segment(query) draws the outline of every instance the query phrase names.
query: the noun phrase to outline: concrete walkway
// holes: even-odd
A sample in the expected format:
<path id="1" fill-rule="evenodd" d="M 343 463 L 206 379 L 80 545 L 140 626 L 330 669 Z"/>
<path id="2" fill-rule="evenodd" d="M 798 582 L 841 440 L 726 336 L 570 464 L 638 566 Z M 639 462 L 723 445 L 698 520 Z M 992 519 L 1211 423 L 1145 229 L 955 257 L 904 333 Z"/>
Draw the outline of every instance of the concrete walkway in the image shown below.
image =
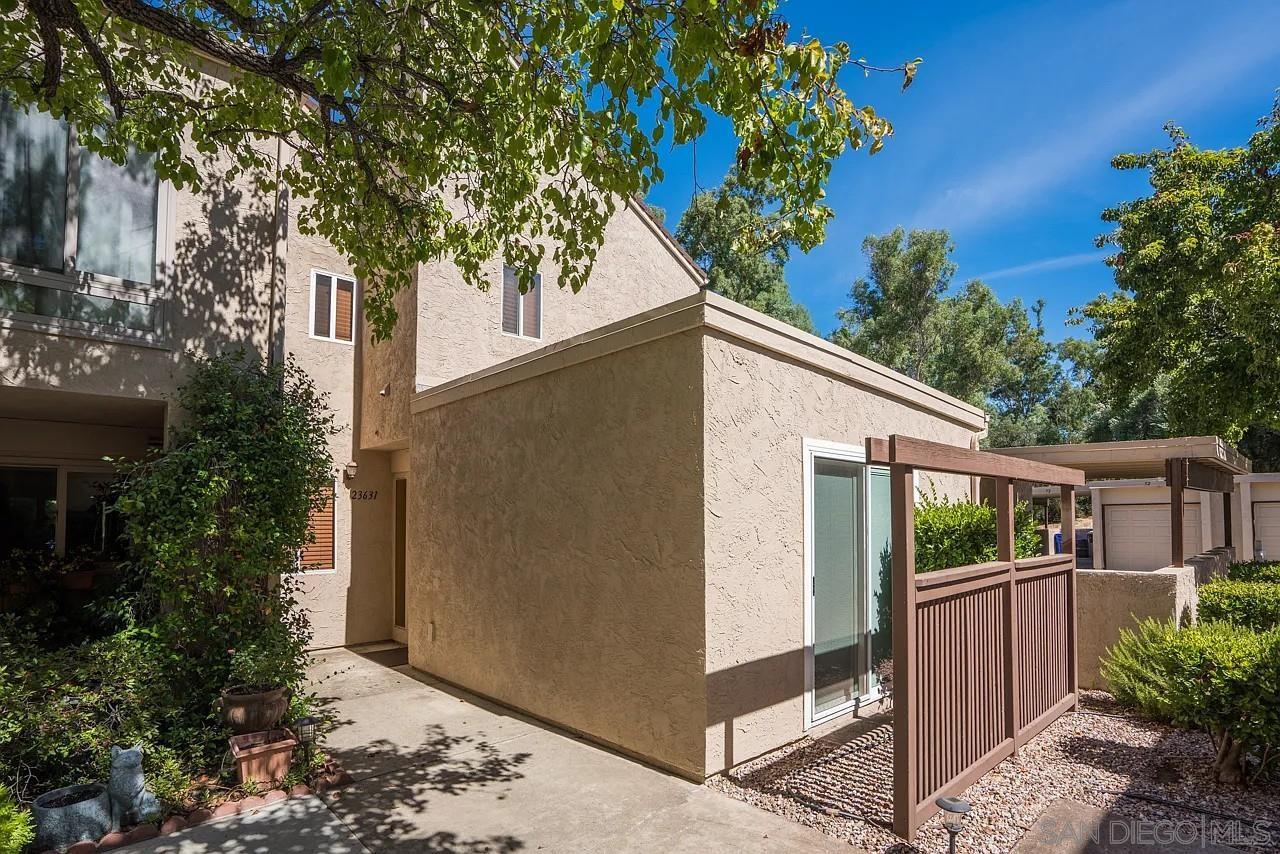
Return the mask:
<path id="1" fill-rule="evenodd" d="M 135 850 L 167 854 L 286 852 L 483 852 L 771 852 L 796 851 L 854 853 L 852 847 L 828 836 L 623 757 L 441 683 L 403 664 L 403 648 L 384 646 L 321 653 L 312 671 L 313 687 L 337 723 L 325 742 L 355 782 L 323 797 L 284 801 L 243 818 L 228 819 L 138 846 Z"/>

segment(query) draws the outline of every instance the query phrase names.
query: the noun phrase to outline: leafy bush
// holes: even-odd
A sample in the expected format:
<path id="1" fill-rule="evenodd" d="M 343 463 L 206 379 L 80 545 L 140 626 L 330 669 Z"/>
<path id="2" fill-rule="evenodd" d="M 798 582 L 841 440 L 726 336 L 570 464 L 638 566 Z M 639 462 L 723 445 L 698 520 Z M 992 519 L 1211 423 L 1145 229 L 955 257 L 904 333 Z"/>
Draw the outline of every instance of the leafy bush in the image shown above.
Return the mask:
<path id="1" fill-rule="evenodd" d="M 1198 618 L 1203 621 L 1225 621 L 1262 631 L 1280 626 L 1280 584 L 1263 581 L 1241 581 L 1226 579 L 1218 579 L 1202 586 L 1199 591 Z"/>
<path id="2" fill-rule="evenodd" d="M 308 376 L 292 362 L 268 367 L 236 353 L 203 360 L 178 395 L 184 418 L 172 432 L 168 449 L 123 467 L 126 474 L 118 503 L 141 589 L 135 608 L 154 633 L 158 672 L 186 726 L 193 732 L 210 726 L 213 700 L 222 689 L 251 675 L 252 680 L 297 688 L 304 675 L 309 626 L 296 601 L 297 554 L 309 539 L 309 514 L 325 505 L 335 477 L 327 441 L 334 432 L 332 417 Z"/>
<path id="3" fill-rule="evenodd" d="M 1132 630 L 1122 629 L 1119 640 L 1102 659 L 1101 674 L 1118 700 L 1158 720 L 1207 731 L 1215 744 L 1214 778 L 1222 782 L 1239 782 L 1244 779 L 1246 758 L 1252 750 L 1258 757 L 1260 774 L 1280 743 L 1280 630 L 1261 632 L 1228 622 L 1204 622 L 1179 630 L 1173 622 L 1146 620 Z"/>
<path id="4" fill-rule="evenodd" d="M 7 788 L 0 783 L 0 854 L 17 854 L 34 841 L 35 833 L 33 818 L 30 813 L 22 809 L 15 801 Z"/>
<path id="5" fill-rule="evenodd" d="M 110 745 L 142 743 L 145 749 L 148 774 L 162 776 L 180 765 L 166 729 L 168 706 L 163 684 L 154 677 L 151 639 L 141 630 L 129 630 L 108 638 L 52 652 L 38 648 L 27 635 L 0 637 L 0 759 L 0 779 L 12 781 L 17 795 L 26 801 L 49 789 L 65 785 L 105 780 L 109 776 Z"/>
<path id="6" fill-rule="evenodd" d="M 916 568 L 917 573 L 997 560 L 997 525 L 995 507 L 942 497 L 932 492 L 922 497 L 915 510 Z M 1020 558 L 1033 557 L 1041 552 L 1041 542 L 1037 524 L 1028 506 L 1022 502 L 1015 510 L 1015 555 Z"/>
<path id="7" fill-rule="evenodd" d="M 1280 583 L 1280 562 L 1270 561 L 1255 561 L 1253 562 L 1241 562 L 1230 565 L 1228 572 L 1228 578 L 1239 581 Z"/>

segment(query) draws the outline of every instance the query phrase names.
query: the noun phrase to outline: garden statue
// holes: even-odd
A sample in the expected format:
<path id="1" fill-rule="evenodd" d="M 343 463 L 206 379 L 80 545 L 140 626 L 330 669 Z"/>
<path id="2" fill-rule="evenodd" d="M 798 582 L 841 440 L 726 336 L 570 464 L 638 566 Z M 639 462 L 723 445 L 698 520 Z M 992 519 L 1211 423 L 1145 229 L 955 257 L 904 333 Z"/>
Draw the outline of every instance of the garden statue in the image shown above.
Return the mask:
<path id="1" fill-rule="evenodd" d="M 124 825 L 144 822 L 156 818 L 160 812 L 157 798 L 146 788 L 142 764 L 142 748 L 140 744 L 128 749 L 112 745 L 110 777 L 107 788 L 110 796 L 113 829 L 119 830 Z"/>

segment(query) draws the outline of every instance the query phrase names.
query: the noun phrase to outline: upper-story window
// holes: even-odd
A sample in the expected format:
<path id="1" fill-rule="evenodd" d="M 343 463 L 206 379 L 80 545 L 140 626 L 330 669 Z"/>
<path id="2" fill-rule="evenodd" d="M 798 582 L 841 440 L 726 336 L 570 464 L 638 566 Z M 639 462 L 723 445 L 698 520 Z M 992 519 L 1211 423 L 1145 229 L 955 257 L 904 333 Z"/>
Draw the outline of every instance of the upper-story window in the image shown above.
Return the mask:
<path id="1" fill-rule="evenodd" d="M 14 104 L 9 93 L 0 92 L 0 318 L 38 326 L 86 330 L 114 337 L 154 339 L 160 331 L 160 304 L 157 291 L 157 252 L 161 194 L 151 155 L 134 151 L 123 166 L 105 160 L 78 144 L 76 131 L 59 118 Z"/>
<path id="2" fill-rule="evenodd" d="M 355 281 L 351 278 L 313 269 L 311 282 L 310 335 L 315 338 L 346 343 L 353 343 L 355 293 Z"/>
<path id="3" fill-rule="evenodd" d="M 502 311 L 502 331 L 508 334 L 535 339 L 541 339 L 541 322 L 542 300 L 541 274 L 535 274 L 531 285 L 525 293 L 521 294 L 519 288 L 519 277 L 516 269 L 504 263 L 503 272 Z"/>

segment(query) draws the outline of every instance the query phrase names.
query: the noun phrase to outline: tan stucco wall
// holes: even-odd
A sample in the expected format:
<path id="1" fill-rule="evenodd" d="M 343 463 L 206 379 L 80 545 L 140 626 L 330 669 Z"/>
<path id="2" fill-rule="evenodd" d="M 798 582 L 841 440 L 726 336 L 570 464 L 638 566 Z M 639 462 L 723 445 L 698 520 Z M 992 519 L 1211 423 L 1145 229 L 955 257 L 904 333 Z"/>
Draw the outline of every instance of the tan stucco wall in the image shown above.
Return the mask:
<path id="1" fill-rule="evenodd" d="M 708 685 L 706 768 L 709 775 L 801 737 L 804 733 L 804 594 L 803 442 L 805 438 L 860 445 L 869 437 L 898 433 L 968 448 L 976 430 L 809 366 L 716 333 L 706 337 L 704 371 L 705 390 L 706 662 Z M 931 476 L 940 494 L 968 498 L 969 478 Z"/>
<path id="2" fill-rule="evenodd" d="M 1099 661 L 1107 649 L 1115 643 L 1122 628 L 1131 628 L 1139 621 L 1146 618 L 1175 619 L 1184 624 L 1194 620 L 1197 600 L 1196 571 L 1193 567 L 1169 567 L 1152 571 L 1077 570 L 1077 589 L 1078 673 L 1082 688 L 1106 688 L 1099 674 Z"/>
<path id="3" fill-rule="evenodd" d="M 542 267 L 542 338 L 534 341 L 501 332 L 502 259 L 496 257 L 485 269 L 490 288 L 486 292 L 467 285 L 455 265 L 446 261 L 421 266 L 419 274 L 417 386 L 424 389 L 538 349 L 547 344 L 581 333 L 698 292 L 700 280 L 667 246 L 633 204 L 620 208 L 611 220 L 588 282 L 578 294 L 557 285 L 557 269 L 549 249 Z"/>
<path id="4" fill-rule="evenodd" d="M 289 219 L 281 267 L 285 295 L 281 347 L 310 375 L 319 390 L 325 393 L 339 431 L 328 442 L 335 469 L 335 564 L 332 570 L 308 573 L 302 578 L 302 602 L 310 611 L 314 647 L 326 647 L 384 639 L 391 636 L 391 576 L 390 523 L 393 499 L 387 455 L 361 451 L 358 439 L 364 400 L 356 398 L 361 387 L 357 355 L 368 339 L 360 310 L 355 311 L 353 343 L 312 338 L 309 327 L 312 272 L 319 271 L 354 277 L 351 265 L 322 238 L 304 233 L 297 227 L 297 215 L 301 205 L 295 198 L 288 206 Z M 355 479 L 345 478 L 341 472 L 350 461 L 358 465 Z M 362 298 L 364 283 L 357 284 L 358 298 Z"/>
<path id="5" fill-rule="evenodd" d="M 409 573 L 407 591 L 410 664 L 693 777 L 702 776 L 704 727 L 701 430 L 701 347 L 699 334 L 685 332 L 419 411 L 416 405 L 411 455 Z"/>

